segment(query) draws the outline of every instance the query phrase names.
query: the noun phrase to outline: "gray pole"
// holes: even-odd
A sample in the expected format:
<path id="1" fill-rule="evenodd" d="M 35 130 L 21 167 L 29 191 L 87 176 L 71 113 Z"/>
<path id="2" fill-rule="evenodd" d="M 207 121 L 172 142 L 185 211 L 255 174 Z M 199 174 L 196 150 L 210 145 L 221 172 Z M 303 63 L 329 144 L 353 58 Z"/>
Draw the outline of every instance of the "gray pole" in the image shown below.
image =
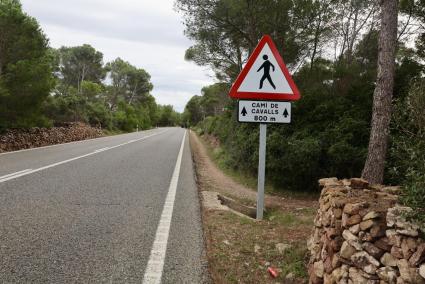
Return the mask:
<path id="1" fill-rule="evenodd" d="M 267 124 L 260 124 L 259 148 L 259 157 L 258 176 L 258 180 L 257 203 L 257 212 L 256 219 L 258 220 L 262 220 L 263 218 L 264 204 L 264 195 L 265 175 L 265 171 L 266 149 L 266 140 L 267 128 Z"/>

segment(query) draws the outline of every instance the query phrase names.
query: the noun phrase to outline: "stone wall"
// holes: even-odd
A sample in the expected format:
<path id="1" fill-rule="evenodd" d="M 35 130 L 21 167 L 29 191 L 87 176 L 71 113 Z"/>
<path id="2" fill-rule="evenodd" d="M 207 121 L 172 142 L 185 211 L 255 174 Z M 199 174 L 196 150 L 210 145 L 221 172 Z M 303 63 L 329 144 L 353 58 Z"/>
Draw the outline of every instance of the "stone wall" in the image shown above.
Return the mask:
<path id="1" fill-rule="evenodd" d="M 103 132 L 101 130 L 82 123 L 76 122 L 78 123 L 67 123 L 60 127 L 44 128 L 37 128 L 37 127 L 25 130 L 26 129 L 11 129 L 0 135 L 0 153 L 3 152 L 12 151 L 31 148 L 44 146 L 64 143 L 95 138 L 103 136 Z"/>
<path id="2" fill-rule="evenodd" d="M 406 221 L 403 213 L 412 209 L 397 205 L 399 187 L 370 186 L 366 181 L 361 179 L 341 180 L 331 178 L 318 181 L 322 189 L 319 203 L 320 207 L 314 221 L 314 231 L 308 242 L 308 246 L 311 254 L 309 266 L 310 283 L 398 283 L 407 283 L 418 284 L 425 283 L 425 242 L 423 238 L 423 232 L 415 225 Z"/>

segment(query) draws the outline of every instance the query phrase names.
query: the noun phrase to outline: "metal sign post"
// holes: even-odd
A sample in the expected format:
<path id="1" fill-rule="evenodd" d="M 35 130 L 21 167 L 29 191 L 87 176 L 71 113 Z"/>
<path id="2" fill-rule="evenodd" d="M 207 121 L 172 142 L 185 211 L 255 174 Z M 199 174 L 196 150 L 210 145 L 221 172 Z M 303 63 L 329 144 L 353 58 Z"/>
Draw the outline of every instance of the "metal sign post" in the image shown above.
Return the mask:
<path id="1" fill-rule="evenodd" d="M 266 150 L 266 144 L 267 128 L 267 124 L 260 124 L 259 147 L 259 157 L 258 174 L 257 205 L 256 220 L 263 220 L 264 204 L 264 198 L 265 176 L 265 172 Z"/>
<path id="2" fill-rule="evenodd" d="M 238 122 L 245 123 L 260 123 L 259 150 L 258 179 L 257 205 L 256 220 L 263 220 L 264 204 L 266 145 L 267 123 L 291 123 L 291 101 L 296 101 L 300 99 L 300 93 L 276 47 L 270 36 L 264 35 L 260 41 L 232 86 L 229 95 L 235 99 L 239 99 L 238 108 Z"/>

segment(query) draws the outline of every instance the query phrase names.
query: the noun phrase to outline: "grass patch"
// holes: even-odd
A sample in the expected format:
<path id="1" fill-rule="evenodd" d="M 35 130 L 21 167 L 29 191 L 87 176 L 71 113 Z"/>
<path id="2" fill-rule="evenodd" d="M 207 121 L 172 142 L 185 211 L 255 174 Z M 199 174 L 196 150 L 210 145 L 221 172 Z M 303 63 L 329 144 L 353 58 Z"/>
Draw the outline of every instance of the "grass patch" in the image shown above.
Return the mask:
<path id="1" fill-rule="evenodd" d="M 303 283 L 307 280 L 305 235 L 309 233 L 311 227 L 303 222 L 299 223 L 299 216 L 294 216 L 290 214 L 282 214 L 277 218 L 267 219 L 262 222 L 257 222 L 243 218 L 229 212 L 215 211 L 204 214 L 209 240 L 208 245 L 210 265 L 213 279 L 217 283 L 285 283 L 286 275 L 292 273 L 295 277 L 295 283 Z M 267 271 L 268 267 L 275 267 L 279 273 L 277 278 L 271 277 Z M 276 244 L 284 244 L 288 246 L 284 251 L 279 251 Z"/>
<path id="2" fill-rule="evenodd" d="M 303 208 L 298 210 L 294 213 L 292 212 L 288 212 L 275 209 L 269 210 L 265 213 L 265 217 L 267 221 L 272 221 L 280 225 L 290 227 L 296 227 L 302 225 L 310 226 L 313 224 L 313 220 L 315 212 L 315 210 L 311 208 Z"/>
<path id="3" fill-rule="evenodd" d="M 296 278 L 306 279 L 308 278 L 308 274 L 306 270 L 306 266 L 307 258 L 306 260 L 307 250 L 305 244 L 298 243 L 293 247 L 285 252 L 285 265 L 282 266 L 282 272 L 285 276 L 292 272 Z"/>
<path id="4" fill-rule="evenodd" d="M 289 226 L 293 226 L 293 225 L 298 223 L 298 221 L 299 221 L 297 217 L 291 213 L 276 211 L 278 210 L 272 210 L 274 211 L 269 211 L 265 216 L 267 220 L 276 222 L 280 224 L 280 225 Z"/>

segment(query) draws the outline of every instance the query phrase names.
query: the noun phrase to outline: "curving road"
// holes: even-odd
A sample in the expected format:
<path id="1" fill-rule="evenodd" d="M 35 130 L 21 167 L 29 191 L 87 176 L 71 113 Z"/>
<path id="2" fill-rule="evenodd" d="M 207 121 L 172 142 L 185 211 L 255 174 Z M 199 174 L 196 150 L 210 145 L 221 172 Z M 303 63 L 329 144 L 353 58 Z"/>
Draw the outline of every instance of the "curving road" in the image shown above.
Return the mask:
<path id="1" fill-rule="evenodd" d="M 188 136 L 182 128 L 162 128 L 152 130 L 17 152 L 0 154 L 0 283 L 204 283 L 208 281 L 198 196 L 194 176 Z"/>

